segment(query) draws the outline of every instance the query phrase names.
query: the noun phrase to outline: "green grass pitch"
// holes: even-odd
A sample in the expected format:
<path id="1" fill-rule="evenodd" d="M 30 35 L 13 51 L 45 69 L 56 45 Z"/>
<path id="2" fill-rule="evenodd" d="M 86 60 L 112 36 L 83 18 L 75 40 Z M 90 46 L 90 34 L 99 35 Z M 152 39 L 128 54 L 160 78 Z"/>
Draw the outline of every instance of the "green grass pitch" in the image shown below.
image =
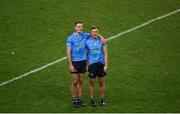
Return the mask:
<path id="1" fill-rule="evenodd" d="M 3 112 L 180 112 L 180 24 L 180 12 L 155 22 L 136 30 L 112 40 L 108 42 L 109 60 L 109 72 L 106 78 L 106 101 L 108 106 L 104 107 L 99 106 L 95 108 L 88 106 L 76 109 L 72 108 L 70 88 L 71 82 L 71 78 L 66 61 L 61 62 L 21 79 L 0 87 L 0 113 Z M 85 32 L 89 32 L 90 26 L 95 25 L 99 26 L 101 34 L 107 38 L 141 24 L 149 20 L 176 10 L 180 8 L 180 0 L 0 0 L 0 83 L 18 76 L 51 62 L 66 55 L 66 39 L 73 31 L 73 21 L 80 20 L 84 21 Z M 84 84 L 83 93 L 83 98 L 86 104 L 88 103 L 88 77 L 86 73 Z M 98 86 L 96 82 L 95 100 L 98 100 Z"/>

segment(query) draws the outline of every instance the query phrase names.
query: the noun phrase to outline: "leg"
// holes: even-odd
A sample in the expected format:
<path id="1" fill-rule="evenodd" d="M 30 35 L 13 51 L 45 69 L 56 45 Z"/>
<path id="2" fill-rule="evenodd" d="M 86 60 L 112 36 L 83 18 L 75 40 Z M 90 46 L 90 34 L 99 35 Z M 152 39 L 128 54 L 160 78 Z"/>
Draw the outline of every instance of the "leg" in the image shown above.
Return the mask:
<path id="1" fill-rule="evenodd" d="M 104 98 L 105 92 L 105 78 L 104 77 L 100 77 L 98 78 L 99 84 L 99 89 L 100 97 L 103 98 Z"/>
<path id="2" fill-rule="evenodd" d="M 89 97 L 92 98 L 93 98 L 94 94 L 94 90 L 95 78 L 89 78 Z"/>
<path id="3" fill-rule="evenodd" d="M 79 106 L 86 106 L 83 101 L 82 98 L 82 93 L 83 85 L 84 73 L 80 73 L 79 75 L 78 82 L 78 98 L 77 98 Z"/>
<path id="4" fill-rule="evenodd" d="M 72 97 L 77 97 L 78 95 L 78 74 L 73 74 L 72 72 L 72 82 L 71 89 Z"/>
<path id="5" fill-rule="evenodd" d="M 101 106 L 105 106 L 107 104 L 104 102 L 105 88 L 105 78 L 104 77 L 100 77 L 98 78 L 99 84 L 99 90 L 100 96 L 99 103 Z"/>
<path id="6" fill-rule="evenodd" d="M 89 104 L 94 107 L 96 106 L 96 103 L 93 98 L 94 94 L 94 88 L 95 82 L 95 78 L 89 78 L 89 97 L 90 99 Z"/>
<path id="7" fill-rule="evenodd" d="M 89 69 L 89 97 L 90 99 L 89 104 L 94 107 L 96 106 L 96 103 L 93 98 L 94 96 L 94 90 L 95 80 L 97 75 L 96 74 L 96 64 L 91 64 L 93 65 L 90 65 L 88 69 Z"/>
<path id="8" fill-rule="evenodd" d="M 82 91 L 83 87 L 84 73 L 80 73 L 79 75 L 78 82 L 78 96 L 81 97 L 82 97 Z"/>
<path id="9" fill-rule="evenodd" d="M 71 91 L 73 99 L 72 103 L 73 105 L 73 107 L 79 107 L 77 99 L 78 93 L 78 76 L 79 78 L 78 74 L 73 74 L 72 72 L 72 80 Z"/>

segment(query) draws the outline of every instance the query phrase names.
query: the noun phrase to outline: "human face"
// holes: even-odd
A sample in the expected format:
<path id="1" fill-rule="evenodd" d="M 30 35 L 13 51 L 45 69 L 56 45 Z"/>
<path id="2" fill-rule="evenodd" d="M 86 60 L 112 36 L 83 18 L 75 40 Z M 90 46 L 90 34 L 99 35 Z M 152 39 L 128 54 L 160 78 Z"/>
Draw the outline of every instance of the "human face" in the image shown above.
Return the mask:
<path id="1" fill-rule="evenodd" d="M 76 23 L 75 30 L 78 34 L 79 33 L 83 32 L 83 23 L 78 23 L 77 25 Z"/>
<path id="2" fill-rule="evenodd" d="M 92 29 L 91 31 L 91 35 L 93 38 L 97 38 L 98 37 L 98 33 L 99 33 L 98 29 Z"/>

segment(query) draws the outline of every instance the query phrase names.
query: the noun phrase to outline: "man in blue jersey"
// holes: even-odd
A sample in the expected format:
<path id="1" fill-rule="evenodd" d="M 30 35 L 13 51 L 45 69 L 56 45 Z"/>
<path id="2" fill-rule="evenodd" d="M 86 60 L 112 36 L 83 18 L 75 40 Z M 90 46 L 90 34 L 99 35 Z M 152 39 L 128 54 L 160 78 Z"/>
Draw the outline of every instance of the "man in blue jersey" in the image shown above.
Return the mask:
<path id="1" fill-rule="evenodd" d="M 99 92 L 100 96 L 99 103 L 101 106 L 105 106 L 106 104 L 104 100 L 105 88 L 105 77 L 103 76 L 107 75 L 108 65 L 108 58 L 107 45 L 105 42 L 104 44 L 100 41 L 100 37 L 98 35 L 98 28 L 96 26 L 92 26 L 94 27 L 91 27 L 91 36 L 90 38 L 86 40 L 86 45 L 88 57 L 88 61 L 89 81 L 89 94 L 90 100 L 89 104 L 92 106 L 96 106 L 96 104 L 93 98 L 94 90 L 94 86 L 96 77 L 98 77 L 99 87 Z"/>
<path id="2" fill-rule="evenodd" d="M 86 40 L 91 36 L 87 33 L 84 33 L 83 30 L 83 23 L 79 21 L 80 22 L 75 22 L 74 26 L 75 32 L 73 32 L 73 34 L 68 37 L 67 42 L 67 59 L 69 66 L 70 71 L 72 75 L 72 84 L 71 89 L 73 100 L 73 105 L 74 107 L 85 106 L 82 99 L 82 90 L 84 74 L 86 71 L 86 49 L 85 44 Z M 102 42 L 104 42 L 105 44 L 104 38 L 101 38 Z"/>

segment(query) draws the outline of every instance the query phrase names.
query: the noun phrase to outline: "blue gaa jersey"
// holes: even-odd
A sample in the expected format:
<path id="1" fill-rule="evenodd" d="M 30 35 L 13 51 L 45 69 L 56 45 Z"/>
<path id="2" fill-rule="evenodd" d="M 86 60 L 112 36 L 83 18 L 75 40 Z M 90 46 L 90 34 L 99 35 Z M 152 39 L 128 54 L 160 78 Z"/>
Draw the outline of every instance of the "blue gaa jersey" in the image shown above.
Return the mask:
<path id="1" fill-rule="evenodd" d="M 81 61 L 86 60 L 86 49 L 85 45 L 86 39 L 90 38 L 90 35 L 87 33 L 83 33 L 83 32 L 78 35 L 78 34 L 74 32 L 74 33 L 67 38 L 67 44 L 65 44 L 69 47 L 71 47 L 71 60 L 74 61 Z"/>
<path id="2" fill-rule="evenodd" d="M 94 40 L 91 36 L 90 38 L 86 40 L 86 47 L 88 51 L 88 64 L 90 65 L 94 63 L 101 62 L 103 65 L 104 63 L 104 54 L 103 50 L 104 46 L 102 42 L 101 42 L 99 37 L 95 39 Z"/>

